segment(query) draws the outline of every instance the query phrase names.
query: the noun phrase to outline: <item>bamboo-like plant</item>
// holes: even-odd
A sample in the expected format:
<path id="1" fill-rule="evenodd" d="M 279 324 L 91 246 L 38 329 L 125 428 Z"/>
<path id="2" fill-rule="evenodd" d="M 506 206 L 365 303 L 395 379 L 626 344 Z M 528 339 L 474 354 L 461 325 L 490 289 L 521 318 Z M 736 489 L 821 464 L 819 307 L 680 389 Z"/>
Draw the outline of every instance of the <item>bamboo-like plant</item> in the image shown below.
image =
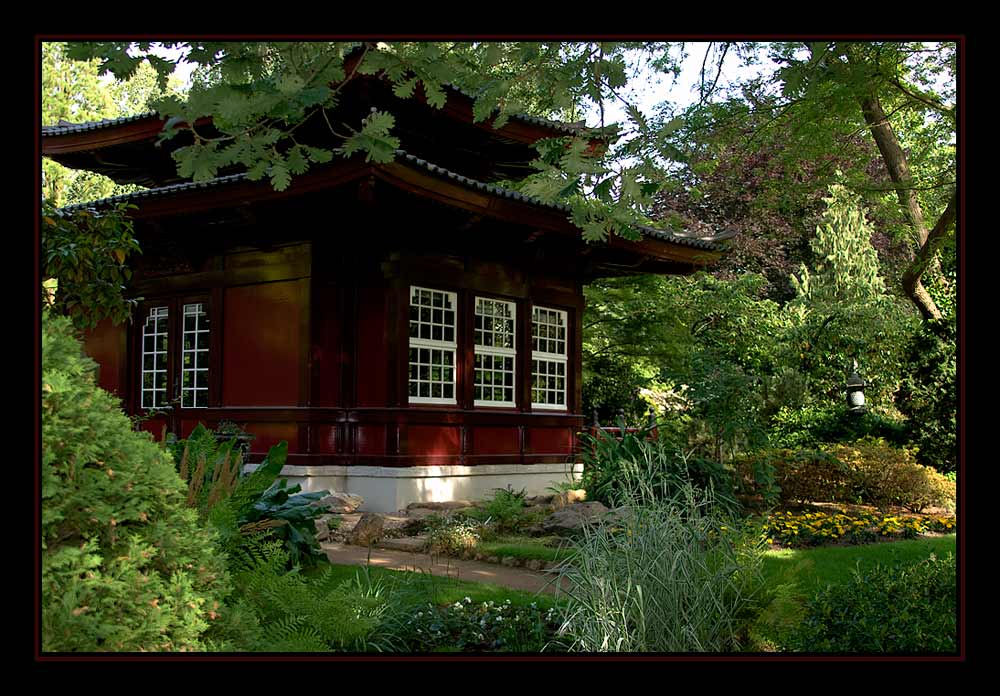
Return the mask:
<path id="1" fill-rule="evenodd" d="M 665 498 L 639 476 L 625 476 L 622 482 L 635 504 L 619 509 L 617 519 L 585 526 L 581 538 L 575 542 L 575 559 L 561 567 L 559 580 L 569 597 L 569 607 L 561 630 L 573 650 L 592 652 L 692 652 L 737 650 L 756 613 L 755 595 L 762 584 L 760 572 L 763 550 L 762 541 L 722 514 L 709 491 L 699 490 L 686 481 L 675 496 Z"/>

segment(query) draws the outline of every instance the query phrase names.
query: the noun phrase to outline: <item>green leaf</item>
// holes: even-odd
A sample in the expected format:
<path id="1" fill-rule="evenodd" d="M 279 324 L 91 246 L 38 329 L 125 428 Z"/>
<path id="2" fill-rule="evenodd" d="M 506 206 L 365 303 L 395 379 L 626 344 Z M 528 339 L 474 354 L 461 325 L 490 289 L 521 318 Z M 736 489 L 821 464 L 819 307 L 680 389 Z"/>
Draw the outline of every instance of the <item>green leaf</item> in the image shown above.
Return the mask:
<path id="1" fill-rule="evenodd" d="M 330 150 L 307 146 L 302 146 L 302 148 L 308 156 L 311 161 L 318 163 L 324 163 L 332 161 L 333 154 Z"/>
<path id="2" fill-rule="evenodd" d="M 441 89 L 440 85 L 423 81 L 424 90 L 428 104 L 435 108 L 440 109 L 445 105 L 447 98 L 445 92 Z"/>
<path id="3" fill-rule="evenodd" d="M 286 161 L 289 171 L 293 174 L 301 174 L 308 170 L 309 165 L 308 161 L 304 155 L 301 147 L 296 146 L 289 151 Z"/>
<path id="4" fill-rule="evenodd" d="M 660 130 L 658 136 L 662 139 L 670 135 L 683 127 L 685 122 L 683 118 L 678 117 L 671 120 L 665 124 Z"/>
<path id="5" fill-rule="evenodd" d="M 397 97 L 406 99 L 411 97 L 413 94 L 415 86 L 418 82 L 418 78 L 412 78 L 400 84 L 396 84 L 393 88 L 393 92 Z"/>
<path id="6" fill-rule="evenodd" d="M 291 178 L 287 167 L 284 162 L 276 162 L 271 165 L 270 172 L 270 177 L 273 188 L 277 191 L 283 191 L 289 186 Z"/>

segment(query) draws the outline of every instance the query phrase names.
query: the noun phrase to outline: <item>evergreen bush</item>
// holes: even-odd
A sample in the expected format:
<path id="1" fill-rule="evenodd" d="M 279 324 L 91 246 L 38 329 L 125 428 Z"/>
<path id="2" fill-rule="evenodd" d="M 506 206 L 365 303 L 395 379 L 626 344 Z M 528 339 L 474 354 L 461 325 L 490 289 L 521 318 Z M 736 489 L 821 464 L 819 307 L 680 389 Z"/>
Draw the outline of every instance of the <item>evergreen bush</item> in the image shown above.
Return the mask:
<path id="1" fill-rule="evenodd" d="M 148 434 L 135 432 L 115 398 L 94 385 L 94 362 L 83 355 L 69 319 L 42 313 L 42 520 L 42 651 L 182 651 L 203 649 L 202 635 L 217 616 L 229 582 L 223 560 L 214 547 L 214 535 L 198 524 L 197 513 L 186 505 L 187 491 L 168 452 L 156 445 Z"/>

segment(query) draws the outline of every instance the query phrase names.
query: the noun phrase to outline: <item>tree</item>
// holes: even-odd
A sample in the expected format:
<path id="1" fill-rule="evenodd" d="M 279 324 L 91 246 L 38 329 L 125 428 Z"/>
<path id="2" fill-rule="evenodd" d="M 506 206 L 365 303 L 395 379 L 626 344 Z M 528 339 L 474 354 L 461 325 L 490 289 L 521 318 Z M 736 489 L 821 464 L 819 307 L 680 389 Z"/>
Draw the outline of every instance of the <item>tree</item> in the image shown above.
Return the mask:
<path id="1" fill-rule="evenodd" d="M 195 143 L 176 152 L 181 174 L 200 180 L 212 178 L 223 165 L 243 164 L 253 180 L 268 177 L 276 188 L 284 188 L 313 164 L 361 152 L 372 161 L 391 160 L 399 143 L 391 133 L 395 122 L 391 112 L 372 113 L 360 123 L 327 124 L 338 145 L 331 148 L 297 142 L 294 131 L 307 119 L 326 119 L 326 109 L 336 106 L 342 87 L 359 75 L 382 73 L 402 99 L 420 95 L 433 107 L 443 106 L 447 83 L 475 93 L 474 115 L 477 121 L 495 114 L 498 126 L 519 110 L 550 117 L 575 113 L 583 100 L 619 100 L 637 54 L 647 57 L 656 68 L 668 73 L 678 70 L 671 44 L 591 42 L 425 42 L 309 43 L 182 42 L 171 44 L 200 66 L 199 79 L 186 101 L 168 98 L 157 105 L 169 118 L 168 134 L 207 115 L 221 134 L 211 138 L 194 130 Z M 759 117 L 745 141 L 750 147 L 765 133 L 781 132 L 801 164 L 817 157 L 829 178 L 863 133 L 871 132 L 891 181 L 868 169 L 866 157 L 846 173 L 845 184 L 856 191 L 866 189 L 873 200 L 887 193 L 897 196 L 896 218 L 901 213 L 913 238 L 908 267 L 901 280 L 904 291 L 926 317 L 940 313 L 922 283 L 929 270 L 937 275 L 936 255 L 947 246 L 955 216 L 954 195 L 954 43 L 928 47 L 918 42 L 722 44 L 719 62 L 731 48 L 748 60 L 757 60 L 765 49 L 779 68 L 769 76 L 740 84 L 742 109 Z M 668 186 L 676 159 L 685 160 L 684 138 L 694 129 L 718 130 L 727 119 L 741 118 L 741 108 L 704 117 L 716 96 L 719 72 L 703 68 L 702 100 L 680 118 L 666 109 L 650 115 L 626 103 L 627 122 L 565 140 L 539 143 L 538 172 L 522 183 L 523 191 L 547 200 L 563 199 L 587 239 L 597 240 L 613 234 L 636 238 L 635 224 L 651 222 L 653 194 Z M 153 43 L 90 43 L 74 45 L 72 56 L 100 60 L 101 67 L 124 79 L 149 60 L 163 80 L 174 63 L 151 54 Z M 604 154 L 587 150 L 591 137 L 608 134 L 618 145 Z M 941 212 L 929 230 L 921 212 L 929 206 Z M 817 179 L 814 192 L 822 192 L 832 179 Z"/>
<path id="2" fill-rule="evenodd" d="M 844 169 L 844 185 L 862 194 L 889 219 L 889 226 L 908 238 L 910 246 L 905 270 L 900 274 L 900 289 L 925 319 L 940 316 L 940 312 L 923 280 L 948 285 L 939 271 L 939 253 L 950 249 L 956 215 L 955 136 L 957 121 L 954 105 L 956 45 L 946 42 L 933 46 L 917 42 L 816 42 L 812 43 L 778 43 L 767 46 L 773 61 L 780 66 L 771 76 L 742 84 L 743 101 L 760 119 L 743 140 L 747 147 L 777 132 L 788 143 L 785 152 L 790 161 L 809 162 L 850 150 L 859 134 L 869 134 L 879 153 L 880 167 L 872 170 L 866 157 L 855 158 L 855 166 Z M 717 133 L 732 125 L 725 114 L 711 125 Z M 930 226 L 924 221 L 924 210 L 934 210 L 936 222 Z"/>
<path id="3" fill-rule="evenodd" d="M 572 111 L 582 98 L 609 99 L 627 82 L 627 52 L 631 50 L 662 50 L 659 45 L 616 43 L 511 42 L 489 43 L 454 42 L 364 43 L 282 42 L 278 43 L 182 42 L 169 45 L 200 66 L 197 79 L 186 100 L 166 98 L 156 105 L 167 118 L 166 138 L 176 134 L 182 126 L 194 135 L 194 143 L 174 151 L 180 174 L 198 181 L 213 178 L 222 166 L 242 164 L 253 181 L 267 177 L 276 189 L 286 189 L 293 177 L 336 156 L 364 155 L 369 161 L 390 162 L 400 142 L 391 133 L 396 121 L 390 112 L 376 112 L 355 123 L 330 123 L 328 111 L 337 105 L 343 88 L 358 76 L 382 73 L 400 98 L 422 97 L 435 109 L 445 105 L 447 84 L 475 93 L 474 117 L 478 122 L 495 115 L 495 126 L 502 126 L 512 114 L 529 110 L 544 117 Z M 584 130 L 579 136 L 546 140 L 539 144 L 538 172 L 520 184 L 525 192 L 545 200 L 561 199 L 573 208 L 573 219 L 583 230 L 586 239 L 597 240 L 615 234 L 638 239 L 637 223 L 649 224 L 653 192 L 658 188 L 653 161 L 648 155 L 637 165 L 618 165 L 591 147 L 592 137 L 615 137 L 618 126 L 602 130 Z M 149 52 L 154 45 L 93 42 L 74 45 L 72 55 L 83 60 L 100 59 L 102 68 L 125 80 L 147 59 L 163 78 L 174 64 Z M 327 125 L 335 146 L 329 147 L 297 141 L 296 129 L 311 118 Z M 188 125 L 210 115 L 219 135 L 211 137 Z M 633 108 L 630 118 L 646 133 L 642 114 Z"/>
<path id="4" fill-rule="evenodd" d="M 44 42 L 42 46 L 41 86 L 42 98 L 42 126 L 57 125 L 61 120 L 76 123 L 129 116 L 152 110 L 151 104 L 168 92 L 181 93 L 182 87 L 175 79 L 166 90 L 159 85 L 155 70 L 147 64 L 138 67 L 133 76 L 126 82 L 102 79 L 97 60 L 81 61 L 70 59 L 66 42 Z M 55 207 L 80 203 L 136 190 L 138 186 L 118 185 L 105 176 L 91 172 L 70 169 L 46 158 L 43 162 L 43 197 Z"/>
<path id="5" fill-rule="evenodd" d="M 811 243 L 814 261 L 812 270 L 803 264 L 798 276 L 791 279 L 798 296 L 787 305 L 794 322 L 789 349 L 800 354 L 799 370 L 816 381 L 816 392 L 831 400 L 843 390 L 843 379 L 855 359 L 863 365 L 869 380 L 875 382 L 875 394 L 887 395 L 895 389 L 902 360 L 901 351 L 910 329 L 905 316 L 888 293 L 879 272 L 877 255 L 871 245 L 872 229 L 865 217 L 858 198 L 841 185 L 832 185 L 827 200 L 827 209 Z"/>
<path id="6" fill-rule="evenodd" d="M 121 204 L 109 210 L 79 209 L 71 211 L 59 210 L 47 200 L 42 203 L 41 242 L 43 305 L 57 313 L 70 316 L 77 328 L 92 328 L 106 316 L 117 324 L 129 318 L 138 300 L 125 295 L 126 285 L 131 276 L 128 258 L 139 251 L 139 245 L 133 234 L 132 222 L 127 216 L 128 205 Z"/>

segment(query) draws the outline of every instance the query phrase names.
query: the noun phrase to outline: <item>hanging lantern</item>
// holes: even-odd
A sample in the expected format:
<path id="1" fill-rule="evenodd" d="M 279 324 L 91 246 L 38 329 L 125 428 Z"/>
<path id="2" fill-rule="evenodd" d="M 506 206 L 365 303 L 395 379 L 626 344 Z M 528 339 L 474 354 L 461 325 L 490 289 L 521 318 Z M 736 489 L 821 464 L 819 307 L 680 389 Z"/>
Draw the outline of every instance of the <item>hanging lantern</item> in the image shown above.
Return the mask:
<path id="1" fill-rule="evenodd" d="M 857 362 L 854 360 L 853 370 L 847 381 L 846 388 L 846 397 L 849 411 L 853 413 L 862 413 L 865 409 L 865 400 L 864 389 L 867 384 L 857 373 Z"/>

